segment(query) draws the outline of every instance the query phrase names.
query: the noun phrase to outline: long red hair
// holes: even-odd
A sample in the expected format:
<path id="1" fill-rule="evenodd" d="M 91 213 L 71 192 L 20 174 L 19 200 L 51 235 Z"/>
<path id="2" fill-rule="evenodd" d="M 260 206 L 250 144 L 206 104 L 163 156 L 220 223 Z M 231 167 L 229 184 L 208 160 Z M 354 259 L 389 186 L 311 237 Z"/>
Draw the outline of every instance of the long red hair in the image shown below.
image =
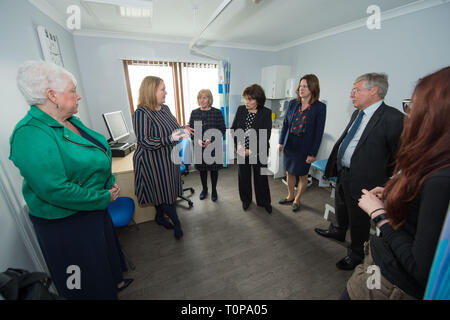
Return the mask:
<path id="1" fill-rule="evenodd" d="M 396 229 L 405 223 L 408 213 L 408 205 L 417 195 L 427 177 L 440 170 L 450 166 L 450 67 L 446 67 L 419 80 L 412 97 L 412 103 L 409 115 L 405 116 L 403 129 L 400 139 L 400 144 L 396 159 L 395 176 L 387 182 L 384 193 L 387 215 L 392 225 Z"/>

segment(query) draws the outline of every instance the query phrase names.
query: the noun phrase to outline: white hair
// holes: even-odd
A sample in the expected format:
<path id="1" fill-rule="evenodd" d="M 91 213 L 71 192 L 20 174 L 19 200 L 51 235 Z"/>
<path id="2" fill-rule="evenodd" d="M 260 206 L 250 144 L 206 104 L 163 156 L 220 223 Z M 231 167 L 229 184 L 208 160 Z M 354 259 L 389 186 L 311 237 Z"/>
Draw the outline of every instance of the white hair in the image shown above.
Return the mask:
<path id="1" fill-rule="evenodd" d="M 383 73 L 367 73 L 365 74 L 360 76 L 356 79 L 354 83 L 360 82 L 361 81 L 365 81 L 364 85 L 365 89 L 369 90 L 375 87 L 378 87 L 378 96 L 382 99 L 384 99 L 387 93 L 389 85 L 388 84 L 388 78 L 387 74 Z"/>
<path id="2" fill-rule="evenodd" d="M 19 66 L 17 76 L 17 85 L 29 105 L 41 105 L 45 103 L 47 99 L 47 90 L 51 89 L 57 92 L 63 92 L 69 83 L 67 76 L 76 86 L 76 79 L 69 71 L 55 64 L 43 61 L 27 61 Z"/>

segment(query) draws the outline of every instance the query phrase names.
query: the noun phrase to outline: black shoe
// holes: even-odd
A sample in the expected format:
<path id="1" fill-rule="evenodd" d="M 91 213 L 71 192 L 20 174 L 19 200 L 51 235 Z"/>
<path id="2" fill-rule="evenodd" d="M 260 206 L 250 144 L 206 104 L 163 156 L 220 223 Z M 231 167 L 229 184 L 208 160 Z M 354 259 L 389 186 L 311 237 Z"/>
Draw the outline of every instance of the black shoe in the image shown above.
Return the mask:
<path id="1" fill-rule="evenodd" d="M 357 258 L 350 256 L 346 256 L 338 262 L 336 263 L 336 267 L 343 270 L 352 270 L 358 265 L 362 263 L 362 259 Z"/>
<path id="2" fill-rule="evenodd" d="M 331 224 L 328 230 L 323 229 L 315 228 L 315 232 L 323 237 L 332 238 L 338 241 L 343 242 L 345 241 L 345 236 L 346 232 L 338 229 Z"/>
<path id="3" fill-rule="evenodd" d="M 291 200 L 287 200 L 286 198 L 281 200 L 278 202 L 278 203 L 282 205 L 285 205 L 293 203 L 294 200 L 293 199 Z"/>
<path id="4" fill-rule="evenodd" d="M 243 210 L 247 210 L 249 208 L 250 204 L 250 202 L 243 202 L 242 205 Z"/>
<path id="5" fill-rule="evenodd" d="M 200 201 L 201 200 L 205 199 L 208 193 L 208 191 L 202 190 L 202 191 L 199 196 Z"/>
<path id="6" fill-rule="evenodd" d="M 268 204 L 264 206 L 265 210 L 270 214 L 272 213 L 272 206 L 269 204 Z"/>
<path id="7" fill-rule="evenodd" d="M 217 195 L 217 191 L 213 190 L 215 191 L 212 191 L 211 199 L 212 201 L 216 201 L 218 196 Z"/>
<path id="8" fill-rule="evenodd" d="M 174 235 L 177 240 L 180 240 L 183 236 L 184 235 L 182 230 L 181 229 L 180 227 L 179 229 L 175 229 L 174 231 Z"/>
<path id="9" fill-rule="evenodd" d="M 124 279 L 123 282 L 124 280 L 124 285 L 122 287 L 118 288 L 118 292 L 120 292 L 127 288 L 134 280 L 135 279 Z"/>
<path id="10" fill-rule="evenodd" d="M 174 228 L 173 224 L 169 222 L 166 218 L 155 218 L 155 220 L 158 225 L 162 225 L 163 226 L 167 229 L 172 229 Z"/>
<path id="11" fill-rule="evenodd" d="M 299 211 L 300 209 L 300 205 L 296 203 L 293 203 L 292 206 L 292 211 L 295 212 Z"/>

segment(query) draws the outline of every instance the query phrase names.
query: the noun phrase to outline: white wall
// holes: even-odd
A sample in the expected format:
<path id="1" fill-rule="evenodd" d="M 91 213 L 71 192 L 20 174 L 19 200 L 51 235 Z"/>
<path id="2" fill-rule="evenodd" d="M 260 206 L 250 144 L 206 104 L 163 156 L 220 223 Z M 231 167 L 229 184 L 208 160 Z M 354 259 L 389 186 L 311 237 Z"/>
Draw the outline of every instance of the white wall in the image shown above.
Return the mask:
<path id="1" fill-rule="evenodd" d="M 128 126 L 132 128 L 130 111 L 126 88 L 122 59 L 160 60 L 167 61 L 204 62 L 216 62 L 206 57 L 191 54 L 188 44 L 121 39 L 117 38 L 96 37 L 76 35 L 74 40 L 86 95 L 89 102 L 89 111 L 93 128 L 102 133 L 109 139 L 109 136 L 102 118 L 102 113 L 119 110 L 123 110 Z M 210 47 L 204 50 L 212 55 L 222 57 L 230 61 L 231 65 L 230 106 L 230 114 L 234 114 L 233 110 L 237 108 L 236 101 L 240 99 L 241 93 L 246 85 L 260 82 L 260 73 L 262 66 L 269 64 L 272 54 L 268 52 L 249 50 L 230 49 Z"/>
<path id="2" fill-rule="evenodd" d="M 401 109 L 401 100 L 410 97 L 416 82 L 419 78 L 450 64 L 450 43 L 449 39 L 450 23 L 450 3 L 402 16 L 382 22 L 381 30 L 370 30 L 364 27 L 307 43 L 281 51 L 278 55 L 280 64 L 287 64 L 292 66 L 292 70 L 298 80 L 303 74 L 314 73 L 319 77 L 321 92 L 321 99 L 328 100 L 325 135 L 317 158 L 323 159 L 328 157 L 332 147 L 346 126 L 354 109 L 349 96 L 353 82 L 359 75 L 369 72 L 386 72 L 389 77 L 389 89 L 385 100 L 387 104 Z"/>
<path id="3" fill-rule="evenodd" d="M 0 4 L 0 38 L 2 45 L 0 52 L 0 86 L 2 94 L 2 115 L 0 119 L 0 160 L 5 172 L 1 172 L 12 182 L 12 190 L 24 204 L 21 191 L 22 179 L 18 171 L 8 159 L 9 153 L 9 138 L 16 124 L 27 112 L 29 108 L 16 86 L 16 80 L 17 67 L 26 60 L 33 59 L 43 59 L 36 29 L 36 25 L 42 25 L 58 36 L 59 43 L 62 53 L 65 67 L 79 79 L 78 65 L 74 47 L 72 35 L 31 5 L 25 0 L 6 1 L 2 0 Z M 9 267 L 23 268 L 33 270 L 37 267 L 32 262 L 21 237 L 13 215 L 21 213 L 11 212 L 11 207 L 6 204 L 5 194 L 0 194 L 0 272 Z M 90 126 L 86 110 L 86 104 L 81 103 L 79 115 Z M 82 84 L 80 82 L 78 90 L 83 94 Z"/>

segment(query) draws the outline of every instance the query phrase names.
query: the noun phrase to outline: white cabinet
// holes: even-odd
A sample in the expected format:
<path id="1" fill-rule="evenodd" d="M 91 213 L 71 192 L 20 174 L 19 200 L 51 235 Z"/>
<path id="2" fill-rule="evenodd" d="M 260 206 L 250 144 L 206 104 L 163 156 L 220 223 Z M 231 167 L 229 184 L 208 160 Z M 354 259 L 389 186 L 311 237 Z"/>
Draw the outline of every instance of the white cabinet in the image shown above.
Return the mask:
<path id="1" fill-rule="evenodd" d="M 285 90 L 286 82 L 290 75 L 290 71 L 291 67 L 282 65 L 272 65 L 274 66 L 269 66 L 262 69 L 261 78 L 261 86 L 263 87 L 267 99 L 281 99 L 285 98 Z"/>
<path id="2" fill-rule="evenodd" d="M 280 133 L 280 129 L 276 129 L 272 128 L 271 133 L 270 141 L 270 145 L 268 161 L 268 168 L 273 174 L 275 179 L 280 178 L 285 176 L 284 164 L 283 159 L 283 152 L 279 152 L 278 149 Z"/>

